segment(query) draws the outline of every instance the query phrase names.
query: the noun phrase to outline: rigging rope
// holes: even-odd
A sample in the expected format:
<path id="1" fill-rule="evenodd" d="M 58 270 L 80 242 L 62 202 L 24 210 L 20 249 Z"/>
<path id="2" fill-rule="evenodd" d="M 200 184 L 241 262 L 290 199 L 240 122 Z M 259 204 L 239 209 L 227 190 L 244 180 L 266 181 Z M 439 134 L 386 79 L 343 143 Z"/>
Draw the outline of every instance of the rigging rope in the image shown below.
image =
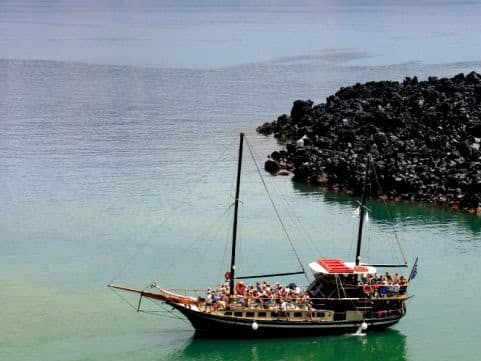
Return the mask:
<path id="1" fill-rule="evenodd" d="M 194 250 L 194 246 L 199 243 L 199 241 L 207 235 L 207 234 L 212 232 L 218 224 L 221 224 L 220 220 L 222 220 L 228 213 L 233 206 L 233 202 L 218 218 L 214 220 L 210 226 L 202 233 L 199 236 L 195 238 L 189 243 L 184 247 L 181 248 L 185 251 L 190 250 Z M 168 265 L 164 275 L 164 278 L 166 278 L 173 267 L 172 266 L 178 261 L 174 257 Z M 212 242 L 212 238 L 211 241 L 209 242 Z"/>
<path id="2" fill-rule="evenodd" d="M 253 161 L 269 199 L 277 217 L 286 236 L 294 253 L 297 260 L 307 280 L 309 281 L 309 279 L 301 261 L 288 232 L 280 216 L 280 214 L 274 202 L 266 183 L 254 156 L 253 150 L 249 141 L 245 138 L 246 143 L 248 147 L 250 155 Z"/>
<path id="3" fill-rule="evenodd" d="M 145 297 L 144 300 L 148 300 L 149 301 L 155 306 L 162 309 L 158 311 L 146 310 L 137 309 L 137 306 L 134 305 L 130 302 L 118 291 L 113 288 L 110 288 L 117 296 L 133 309 L 138 312 L 149 314 L 161 317 L 165 317 L 169 318 L 182 320 L 184 322 L 188 324 L 188 322 L 182 317 L 174 313 L 175 309 L 173 310 L 168 310 L 163 307 L 163 305 L 150 299 Z M 164 314 L 160 314 L 160 313 L 164 313 Z M 170 314 L 168 315 L 164 315 L 166 314 Z"/>
<path id="4" fill-rule="evenodd" d="M 364 252 L 366 260 L 366 264 L 371 262 L 371 251 L 372 241 L 371 243 L 372 237 L 372 227 L 368 223 L 369 216 L 369 212 L 373 212 L 366 207 L 365 206 L 366 210 L 365 217 L 363 221 L 365 225 L 365 229 L 367 234 L 367 242 L 365 242 L 365 244 L 367 243 L 367 247 L 365 247 L 365 252 Z M 369 154 L 369 160 L 368 164 L 369 168 L 368 171 L 373 170 L 374 170 L 374 164 L 370 164 L 372 160 Z M 369 179 L 369 193 L 367 193 L 371 195 L 373 194 L 372 189 L 372 183 L 370 177 Z"/>
<path id="5" fill-rule="evenodd" d="M 132 304 L 116 290 L 114 288 L 110 288 L 112 292 L 113 292 L 126 303 L 132 308 L 136 311 L 137 311 L 137 307 L 136 306 Z"/>
<path id="6" fill-rule="evenodd" d="M 293 226 L 300 230 L 304 239 L 305 239 L 309 247 L 321 257 L 323 257 L 322 252 L 320 248 L 317 243 L 313 239 L 308 231 L 302 225 L 301 221 L 299 217 L 295 212 L 291 212 L 291 208 L 293 208 L 283 193 L 277 190 L 274 183 L 271 183 L 272 188 L 274 189 L 283 203 L 287 214 L 290 218 L 292 220 Z M 296 228 L 293 229 L 296 230 Z"/>
<path id="7" fill-rule="evenodd" d="M 194 182 L 195 186 L 190 189 L 181 200 L 176 207 L 172 208 L 165 217 L 158 225 L 158 229 L 159 228 L 163 227 L 176 211 L 183 206 L 186 201 L 197 189 L 202 183 L 204 177 L 203 174 L 210 173 L 210 171 L 213 167 L 217 165 L 215 160 L 208 169 L 201 175 L 199 175 L 198 179 Z M 117 279 L 125 271 L 128 266 L 132 264 L 134 260 L 138 257 L 140 253 L 146 246 L 150 244 L 151 240 L 148 239 L 140 245 L 133 253 L 127 261 L 114 276 L 109 283 L 113 283 L 115 279 Z M 229 149 L 231 149 L 236 139 L 233 139 L 224 149 L 221 153 L 218 159 L 222 159 L 225 155 Z M 154 232 L 152 229 L 152 233 Z"/>
<path id="8" fill-rule="evenodd" d="M 393 230 L 394 236 L 401 254 L 403 259 L 404 263 L 407 264 L 407 259 L 404 253 L 394 225 L 392 226 Z M 379 190 L 382 190 L 375 168 L 373 159 L 372 159 L 371 155 L 369 155 L 369 159 L 372 164 L 372 168 L 374 175 L 375 180 Z M 389 218 L 393 221 L 393 218 L 390 212 L 385 199 L 382 199 L 387 213 Z"/>
<path id="9" fill-rule="evenodd" d="M 169 309 L 164 308 L 164 303 L 159 304 L 158 301 L 150 300 L 152 299 L 147 298 L 147 300 L 153 304 L 155 306 L 161 309 L 160 311 L 141 310 L 138 312 L 141 312 L 154 315 L 161 317 L 165 317 L 169 318 L 182 320 L 184 323 L 189 324 L 189 322 L 183 317 L 177 314 L 178 311 L 175 309 L 167 310 Z M 170 315 L 159 314 L 162 313 L 166 313 Z"/>

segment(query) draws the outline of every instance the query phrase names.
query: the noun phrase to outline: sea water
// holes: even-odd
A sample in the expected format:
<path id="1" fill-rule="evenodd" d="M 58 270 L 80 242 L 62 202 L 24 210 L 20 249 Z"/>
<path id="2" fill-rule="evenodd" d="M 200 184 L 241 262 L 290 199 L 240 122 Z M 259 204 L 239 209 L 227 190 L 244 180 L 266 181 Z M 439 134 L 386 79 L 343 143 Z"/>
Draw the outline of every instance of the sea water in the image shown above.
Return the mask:
<path id="1" fill-rule="evenodd" d="M 481 71 L 479 4 L 475 2 L 425 1 L 392 2 L 362 1 L 142 1 L 43 1 L 0 2 L 0 359 L 13 360 L 433 360 L 475 360 L 480 352 L 481 218 L 407 203 L 387 204 L 372 202 L 362 250 L 364 260 L 380 262 L 401 261 L 393 231 L 397 234 L 410 264 L 419 256 L 418 277 L 411 283 L 407 317 L 387 332 L 369 333 L 364 337 L 344 336 L 279 340 L 223 341 L 194 339 L 192 327 L 173 313 L 135 313 L 138 297 L 121 298 L 105 287 L 110 281 L 144 288 L 155 280 L 160 286 L 205 289 L 221 281 L 229 262 L 235 170 L 239 132 L 244 131 L 260 168 L 270 152 L 281 147 L 273 138 L 255 134 L 258 125 L 290 111 L 293 100 L 310 98 L 318 104 L 342 86 L 372 80 L 401 80 L 406 76 L 451 76 L 459 72 Z M 272 177 L 262 172 L 303 266 L 319 257 L 353 258 L 357 220 L 351 216 L 357 202 L 346 196 L 292 183 L 290 177 Z M 301 268 L 266 195 L 250 156 L 246 151 L 242 181 L 238 260 L 238 273 L 270 273 L 296 271 Z M 301 276 L 279 279 L 305 285 L 309 280 Z M 144 299 L 141 309 L 159 311 L 157 306 Z"/>

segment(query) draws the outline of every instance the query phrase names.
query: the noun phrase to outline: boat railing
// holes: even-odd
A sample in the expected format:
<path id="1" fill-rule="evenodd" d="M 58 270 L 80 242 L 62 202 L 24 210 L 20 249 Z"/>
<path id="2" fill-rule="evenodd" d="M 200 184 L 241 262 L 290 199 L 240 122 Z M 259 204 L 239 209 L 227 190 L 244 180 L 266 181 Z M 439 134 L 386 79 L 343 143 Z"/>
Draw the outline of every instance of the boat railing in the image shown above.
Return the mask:
<path id="1" fill-rule="evenodd" d="M 198 297 L 199 295 L 203 295 L 206 293 L 206 289 L 197 289 L 177 288 L 161 288 L 161 290 L 177 294 L 182 296 L 189 297 Z"/>
<path id="2" fill-rule="evenodd" d="M 405 295 L 406 290 L 405 287 L 402 291 L 400 288 L 399 292 L 393 293 L 395 292 L 380 293 L 378 292 L 370 294 L 365 294 L 364 297 L 344 297 L 340 298 L 336 297 L 310 297 L 307 301 L 326 300 L 337 300 L 341 299 L 343 300 L 350 301 L 368 299 L 403 299 Z M 177 288 L 162 288 L 162 290 L 186 297 L 200 297 L 204 298 L 207 293 L 206 289 L 199 289 Z M 260 297 L 259 300 L 262 304 L 263 303 L 270 301 L 278 302 L 278 298 L 272 298 Z M 305 299 L 293 302 L 297 303 L 305 303 L 306 301 Z"/>
<path id="3" fill-rule="evenodd" d="M 351 301 L 374 300 L 378 299 L 393 300 L 401 300 L 406 298 L 406 288 L 403 289 L 399 288 L 399 292 L 380 292 L 377 290 L 371 293 L 363 293 L 361 297 L 311 297 L 307 299 L 293 299 L 288 303 L 296 305 L 296 308 L 301 308 L 306 307 L 309 302 L 317 303 L 315 301 L 336 301 L 343 300 L 348 302 Z M 205 299 L 208 291 L 206 289 L 184 288 L 163 288 L 160 290 L 186 297 L 199 298 L 202 300 Z M 239 305 L 241 305 L 240 298 L 243 298 L 246 303 L 256 303 L 262 307 L 266 304 L 277 304 L 280 298 L 269 298 L 265 297 L 253 298 L 249 298 L 249 296 L 245 296 L 241 297 L 238 295 L 233 297 L 239 297 Z M 235 298 L 230 304 L 237 304 Z M 362 286 L 360 286 L 361 290 Z"/>

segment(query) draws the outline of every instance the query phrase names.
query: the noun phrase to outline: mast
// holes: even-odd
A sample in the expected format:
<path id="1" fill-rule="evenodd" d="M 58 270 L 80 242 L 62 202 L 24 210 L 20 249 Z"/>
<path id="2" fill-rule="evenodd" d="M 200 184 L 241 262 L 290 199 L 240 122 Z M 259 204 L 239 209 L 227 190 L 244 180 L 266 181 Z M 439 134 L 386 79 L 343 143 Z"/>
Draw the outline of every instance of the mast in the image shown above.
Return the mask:
<path id="1" fill-rule="evenodd" d="M 360 206 L 359 204 L 360 210 L 360 215 L 358 235 L 357 245 L 356 250 L 355 265 L 358 266 L 360 262 L 360 255 L 361 249 L 362 235 L 364 219 L 365 209 L 366 193 L 366 189 L 367 181 L 369 170 L 369 161 L 370 155 L 368 154 L 366 158 L 365 173 L 364 175 L 362 196 Z"/>
<path id="2" fill-rule="evenodd" d="M 240 189 L 240 182 L 242 161 L 243 147 L 244 133 L 240 132 L 240 140 L 238 160 L 237 175 L 236 190 L 234 206 L 233 234 L 232 235 L 232 250 L 231 257 L 230 276 L 229 285 L 230 295 L 233 296 L 234 294 L 235 265 L 236 246 L 237 232 L 238 213 L 238 209 Z"/>

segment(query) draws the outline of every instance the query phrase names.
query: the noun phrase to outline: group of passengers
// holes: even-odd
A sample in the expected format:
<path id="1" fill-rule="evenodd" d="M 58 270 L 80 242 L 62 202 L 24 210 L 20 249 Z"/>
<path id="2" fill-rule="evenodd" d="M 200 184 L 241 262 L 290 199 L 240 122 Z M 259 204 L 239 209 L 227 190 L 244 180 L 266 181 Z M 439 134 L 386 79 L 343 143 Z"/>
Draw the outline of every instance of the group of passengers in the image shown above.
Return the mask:
<path id="1" fill-rule="evenodd" d="M 387 272 L 382 275 L 373 274 L 369 274 L 361 279 L 360 283 L 363 287 L 364 292 L 375 297 L 381 297 L 392 296 L 401 294 L 405 291 L 408 284 L 408 280 L 403 276 L 397 273 L 393 276 Z"/>
<path id="2" fill-rule="evenodd" d="M 290 310 L 312 310 L 312 301 L 307 290 L 303 290 L 294 283 L 290 283 L 288 286 L 282 285 L 277 282 L 271 285 L 265 281 L 261 283 L 251 284 L 246 286 L 242 281 L 235 284 L 233 295 L 230 295 L 230 289 L 229 282 L 227 279 L 226 282 L 215 289 L 208 289 L 205 301 L 205 312 L 211 312 L 212 310 L 236 308 L 254 308 L 274 310 L 282 312 Z M 403 276 L 396 273 L 392 276 L 387 272 L 381 275 L 373 274 L 368 274 L 359 279 L 358 284 L 366 295 L 376 298 L 381 297 L 396 296 L 404 293 L 408 284 L 408 280 Z M 348 283 L 355 282 L 355 275 L 350 275 L 353 279 L 343 279 Z"/>
<path id="3" fill-rule="evenodd" d="M 312 307 L 312 302 L 307 291 L 303 290 L 293 282 L 287 286 L 276 283 L 272 285 L 266 282 L 258 282 L 254 285 L 246 285 L 242 282 L 236 283 L 234 295 L 230 297 L 230 291 L 229 282 L 226 281 L 223 285 L 218 286 L 215 290 L 208 289 L 205 304 L 205 311 L 210 311 L 218 309 L 238 308 L 254 308 L 274 310 L 284 312 L 291 310 L 310 310 Z"/>

